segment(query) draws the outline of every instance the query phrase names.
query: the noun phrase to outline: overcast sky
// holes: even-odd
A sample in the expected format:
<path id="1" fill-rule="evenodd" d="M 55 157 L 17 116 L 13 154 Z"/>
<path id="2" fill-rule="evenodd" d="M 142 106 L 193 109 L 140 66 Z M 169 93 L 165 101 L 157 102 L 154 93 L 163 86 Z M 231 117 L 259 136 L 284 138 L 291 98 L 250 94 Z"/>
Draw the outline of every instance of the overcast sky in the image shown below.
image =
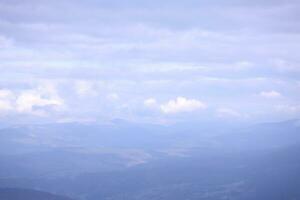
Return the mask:
<path id="1" fill-rule="evenodd" d="M 300 118 L 300 0 L 188 0 L 184 1 L 174 0 L 54 0 L 0 0 L 0 121 L 5 122 L 19 122 L 56 121 L 60 122 L 79 121 L 87 122 L 111 120 L 117 118 L 133 121 L 165 123 L 186 120 L 198 120 L 253 121 L 257 122 Z"/>

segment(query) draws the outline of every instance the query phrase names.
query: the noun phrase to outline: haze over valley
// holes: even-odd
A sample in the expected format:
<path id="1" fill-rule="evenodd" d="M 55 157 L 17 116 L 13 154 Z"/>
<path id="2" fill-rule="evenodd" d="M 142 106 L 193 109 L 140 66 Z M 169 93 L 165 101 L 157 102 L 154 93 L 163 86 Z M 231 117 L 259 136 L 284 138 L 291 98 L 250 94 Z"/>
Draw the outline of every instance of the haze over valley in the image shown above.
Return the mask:
<path id="1" fill-rule="evenodd" d="M 128 0 L 0 0 L 0 200 L 300 200 L 300 33 L 300 0 L 294 0 Z"/>

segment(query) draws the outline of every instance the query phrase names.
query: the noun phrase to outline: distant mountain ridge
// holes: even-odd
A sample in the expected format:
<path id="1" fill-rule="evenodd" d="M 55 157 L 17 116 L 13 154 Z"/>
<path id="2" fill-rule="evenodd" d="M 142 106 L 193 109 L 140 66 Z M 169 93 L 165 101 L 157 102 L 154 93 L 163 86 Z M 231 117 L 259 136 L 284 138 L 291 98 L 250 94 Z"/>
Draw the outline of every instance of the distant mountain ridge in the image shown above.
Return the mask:
<path id="1" fill-rule="evenodd" d="M 189 122 L 164 126 L 148 124 L 138 124 L 116 120 L 111 124 L 84 124 L 74 123 L 14 126 L 0 130 L 0 188 L 19 188 L 38 189 L 52 193 L 74 197 L 81 200 L 159 200 L 163 199 L 168 200 L 221 200 L 225 199 L 238 200 L 280 200 L 285 199 L 289 200 L 300 199 L 300 160 L 298 155 L 300 151 L 300 131 L 299 120 L 291 120 L 287 121 L 239 126 L 227 126 L 223 124 L 208 124 Z M 13 195 L 14 199 L 0 196 L 0 200 L 66 200 L 46 194 L 40 198 L 36 198 L 35 191 L 16 191 L 11 192 L 5 190 L 1 195 L 9 195 L 22 194 L 22 199 Z"/>
<path id="2" fill-rule="evenodd" d="M 0 199 L 3 200 L 75 200 L 70 198 L 58 195 L 56 195 L 46 192 L 39 191 L 28 189 L 10 188 L 0 188 Z"/>

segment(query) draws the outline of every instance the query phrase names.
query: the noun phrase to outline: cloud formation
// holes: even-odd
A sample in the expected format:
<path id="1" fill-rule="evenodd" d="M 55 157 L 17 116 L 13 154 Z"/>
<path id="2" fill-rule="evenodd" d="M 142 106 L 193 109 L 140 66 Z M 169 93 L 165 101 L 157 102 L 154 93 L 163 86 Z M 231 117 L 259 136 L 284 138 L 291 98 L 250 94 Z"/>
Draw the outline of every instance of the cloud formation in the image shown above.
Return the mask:
<path id="1" fill-rule="evenodd" d="M 207 107 L 208 106 L 204 103 L 198 100 L 194 99 L 188 99 L 184 97 L 177 97 L 176 99 L 168 101 L 167 103 L 161 105 L 160 108 L 163 113 L 168 114 L 174 114 L 184 112 L 192 112 L 198 110 L 206 109 Z"/>
<path id="2" fill-rule="evenodd" d="M 157 100 L 154 98 L 149 98 L 145 100 L 144 101 L 144 105 L 147 107 L 152 108 L 156 106 L 157 106 Z"/>
<path id="3" fill-rule="evenodd" d="M 290 118 L 289 113 L 293 113 L 293 117 L 300 118 L 300 112 L 297 106 L 300 100 L 299 85 L 300 70 L 299 65 L 300 37 L 299 18 L 300 1 L 294 0 L 282 1 L 278 0 L 254 1 L 244 0 L 199 0 L 133 1 L 119 0 L 89 0 L 85 1 L 75 0 L 46 1 L 28 0 L 16 1 L 0 0 L 0 104 L 1 120 L 5 120 L 5 116 L 34 115 L 43 113 L 52 117 L 54 121 L 63 119 L 88 119 L 109 120 L 113 118 L 120 118 L 141 121 L 145 118 L 155 121 L 165 120 L 161 118 L 189 117 L 188 113 L 204 109 L 206 104 L 198 99 L 203 99 L 210 104 L 206 114 L 216 118 L 220 116 L 233 117 L 246 112 L 254 120 L 267 121 Z M 288 105 L 277 109 L 269 103 L 271 99 L 279 105 Z M 41 90 L 40 85 L 45 82 L 56 87 L 48 86 Z M 175 116 L 170 114 L 183 113 Z"/>
<path id="4" fill-rule="evenodd" d="M 235 118 L 239 118 L 243 116 L 237 111 L 230 108 L 219 108 L 218 110 L 217 108 L 217 113 L 218 117 L 225 118 L 229 118 L 227 117 L 232 118 L 232 117 Z"/>
<path id="5" fill-rule="evenodd" d="M 260 96 L 267 98 L 276 98 L 281 97 L 281 94 L 278 92 L 273 90 L 271 91 L 264 91 L 260 93 Z"/>
<path id="6" fill-rule="evenodd" d="M 88 81 L 84 81 L 80 80 L 81 81 L 77 81 L 75 85 L 75 90 L 78 96 L 79 95 L 80 97 L 93 96 L 94 96 L 98 94 L 95 88 L 93 83 Z"/>
<path id="7" fill-rule="evenodd" d="M 15 92 L 5 89 L 0 91 L 0 111 L 5 112 L 4 114 L 9 114 L 8 111 L 15 113 L 29 114 L 36 115 L 43 115 L 47 114 L 46 110 L 52 109 L 56 109 L 64 105 L 64 101 L 57 95 L 56 91 L 53 87 L 48 85 L 49 86 L 42 86 L 35 89 L 20 91 L 22 92 Z"/>
<path id="8" fill-rule="evenodd" d="M 42 94 L 39 93 L 35 91 L 28 91 L 20 94 L 16 100 L 16 110 L 19 112 L 23 113 L 42 114 L 43 112 L 43 108 L 48 107 L 53 107 L 62 106 L 63 104 L 63 102 L 59 99 L 51 97 L 43 97 Z"/>
<path id="9" fill-rule="evenodd" d="M 300 105 L 296 104 L 297 105 L 278 105 L 275 107 L 277 111 L 281 112 L 282 113 L 292 114 L 294 115 L 299 113 L 300 111 Z"/>
<path id="10" fill-rule="evenodd" d="M 0 113 L 3 114 L 5 112 L 13 110 L 13 106 L 11 101 L 13 100 L 14 96 L 14 95 L 11 91 L 6 89 L 2 89 L 1 91 L 0 89 Z"/>

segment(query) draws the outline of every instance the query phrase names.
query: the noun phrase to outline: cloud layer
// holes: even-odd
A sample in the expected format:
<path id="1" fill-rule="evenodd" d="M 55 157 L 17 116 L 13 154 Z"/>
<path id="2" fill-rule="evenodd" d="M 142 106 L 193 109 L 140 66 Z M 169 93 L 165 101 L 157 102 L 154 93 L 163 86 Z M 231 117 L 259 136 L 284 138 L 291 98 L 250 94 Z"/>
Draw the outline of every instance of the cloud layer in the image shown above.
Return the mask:
<path id="1" fill-rule="evenodd" d="M 192 112 L 200 109 L 204 109 L 207 107 L 206 104 L 198 100 L 194 99 L 189 99 L 182 97 L 178 97 L 174 100 L 171 100 L 166 103 L 161 105 L 160 107 L 162 112 L 168 114 L 173 114 L 183 112 Z"/>
<path id="2" fill-rule="evenodd" d="M 58 108 L 63 106 L 64 102 L 57 94 L 54 88 L 45 86 L 43 87 L 39 87 L 35 89 L 29 90 L 24 90 L 18 94 L 15 93 L 9 90 L 0 90 L 0 113 L 3 112 L 2 114 L 10 114 L 11 111 L 15 114 L 23 114 L 42 115 L 46 115 L 50 111 Z"/>
<path id="3" fill-rule="evenodd" d="M 160 121 L 178 118 L 203 120 L 202 115 L 209 119 L 230 118 L 259 121 L 281 120 L 300 117 L 299 105 L 300 99 L 300 62 L 299 58 L 300 44 L 299 14 L 300 4 L 295 0 L 282 1 L 278 0 L 257 1 L 235 0 L 222 1 L 218 0 L 158 1 L 91 0 L 83 1 L 78 0 L 44 1 L 31 0 L 15 1 L 0 0 L 0 116 L 2 121 L 21 118 L 31 120 L 31 116 L 41 116 L 54 121 L 67 121 L 71 119 L 90 119 L 98 121 L 120 118 L 139 121 Z"/>

